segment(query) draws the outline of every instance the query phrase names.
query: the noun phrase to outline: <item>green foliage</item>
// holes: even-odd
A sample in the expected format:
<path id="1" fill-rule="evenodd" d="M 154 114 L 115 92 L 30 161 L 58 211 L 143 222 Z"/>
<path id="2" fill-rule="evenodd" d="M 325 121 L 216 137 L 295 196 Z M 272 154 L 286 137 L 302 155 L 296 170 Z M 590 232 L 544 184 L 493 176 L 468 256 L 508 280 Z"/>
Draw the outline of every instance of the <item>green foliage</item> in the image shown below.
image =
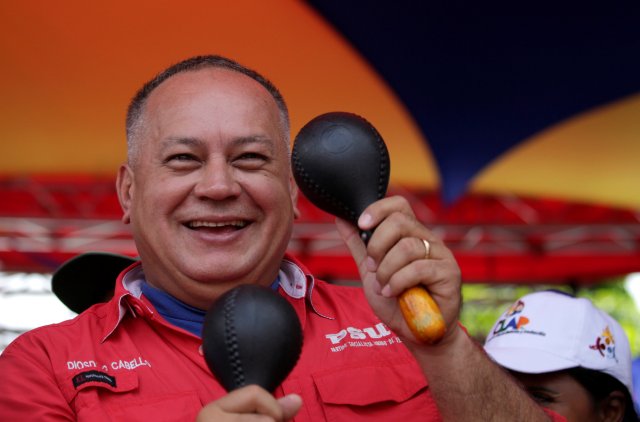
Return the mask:
<path id="1" fill-rule="evenodd" d="M 624 280 L 620 278 L 588 286 L 550 285 L 514 285 L 464 284 L 462 289 L 464 302 L 461 314 L 461 321 L 475 339 L 483 343 L 486 335 L 500 315 L 518 298 L 534 291 L 553 289 L 569 292 L 576 296 L 590 299 L 594 304 L 617 320 L 625 331 L 629 339 L 633 357 L 640 355 L 640 314 L 632 298 L 625 288 Z"/>

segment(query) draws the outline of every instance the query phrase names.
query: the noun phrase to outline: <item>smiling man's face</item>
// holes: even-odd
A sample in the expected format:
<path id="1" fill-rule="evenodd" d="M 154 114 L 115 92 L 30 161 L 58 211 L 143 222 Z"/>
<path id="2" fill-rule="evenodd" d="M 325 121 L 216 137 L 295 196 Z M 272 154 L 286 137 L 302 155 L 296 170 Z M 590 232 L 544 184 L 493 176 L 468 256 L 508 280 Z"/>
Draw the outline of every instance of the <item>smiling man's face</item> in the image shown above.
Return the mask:
<path id="1" fill-rule="evenodd" d="M 297 191 L 290 169 L 286 139 L 276 102 L 264 87 L 246 75 L 223 68 L 206 68 L 174 75 L 157 87 L 148 98 L 142 118 L 139 152 L 133 163 L 121 167 L 118 177 L 118 189 L 125 222 L 130 222 L 148 282 L 193 306 L 206 310 L 216 297 L 233 286 L 243 283 L 271 284 L 275 278 L 292 231 Z"/>

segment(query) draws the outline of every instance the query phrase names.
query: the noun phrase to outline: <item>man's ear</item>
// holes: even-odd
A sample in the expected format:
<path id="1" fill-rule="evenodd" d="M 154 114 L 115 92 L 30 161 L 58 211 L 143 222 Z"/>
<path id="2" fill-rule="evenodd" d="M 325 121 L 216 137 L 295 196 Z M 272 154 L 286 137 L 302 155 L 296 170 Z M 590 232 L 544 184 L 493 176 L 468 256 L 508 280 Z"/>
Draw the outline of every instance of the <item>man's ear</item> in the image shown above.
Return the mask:
<path id="1" fill-rule="evenodd" d="M 122 164 L 119 169 L 117 176 L 116 186 L 119 202 L 123 211 L 122 221 L 126 224 L 129 224 L 131 220 L 130 215 L 131 205 L 134 187 L 134 175 L 133 171 L 128 164 Z"/>
<path id="2" fill-rule="evenodd" d="M 608 396 L 602 399 L 599 404 L 597 411 L 601 421 L 610 422 L 619 422 L 624 420 L 625 406 L 632 404 L 626 402 L 626 398 L 624 393 L 618 390 L 610 392 Z"/>
<path id="3" fill-rule="evenodd" d="M 299 190 L 294 178 L 291 173 L 289 179 L 290 189 L 290 193 L 293 209 L 294 220 L 300 218 L 301 214 L 298 207 L 298 196 Z"/>

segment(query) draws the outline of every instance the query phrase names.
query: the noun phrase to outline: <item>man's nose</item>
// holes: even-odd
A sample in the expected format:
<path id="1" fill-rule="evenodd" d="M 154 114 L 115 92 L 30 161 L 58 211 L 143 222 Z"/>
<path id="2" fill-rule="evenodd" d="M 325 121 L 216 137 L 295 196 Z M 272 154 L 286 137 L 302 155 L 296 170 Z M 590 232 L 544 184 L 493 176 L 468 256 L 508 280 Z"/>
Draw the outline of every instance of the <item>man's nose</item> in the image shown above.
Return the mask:
<path id="1" fill-rule="evenodd" d="M 196 196 L 216 200 L 222 200 L 240 195 L 241 187 L 235 177 L 234 167 L 223 159 L 214 159 L 207 162 L 203 168 L 198 181 L 194 189 Z"/>

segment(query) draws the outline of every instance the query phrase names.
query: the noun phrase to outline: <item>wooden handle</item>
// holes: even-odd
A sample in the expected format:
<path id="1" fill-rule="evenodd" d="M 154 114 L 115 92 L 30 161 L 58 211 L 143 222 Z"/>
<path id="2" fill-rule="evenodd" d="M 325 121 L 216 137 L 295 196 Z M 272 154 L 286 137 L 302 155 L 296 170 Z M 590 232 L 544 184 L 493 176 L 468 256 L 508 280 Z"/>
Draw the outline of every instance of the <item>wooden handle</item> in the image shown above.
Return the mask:
<path id="1" fill-rule="evenodd" d="M 416 338 L 420 342 L 428 344 L 434 344 L 441 340 L 446 330 L 446 326 L 440 310 L 437 304 L 424 287 L 416 286 L 405 291 L 400 295 L 398 300 L 401 311 L 408 326 Z"/>

